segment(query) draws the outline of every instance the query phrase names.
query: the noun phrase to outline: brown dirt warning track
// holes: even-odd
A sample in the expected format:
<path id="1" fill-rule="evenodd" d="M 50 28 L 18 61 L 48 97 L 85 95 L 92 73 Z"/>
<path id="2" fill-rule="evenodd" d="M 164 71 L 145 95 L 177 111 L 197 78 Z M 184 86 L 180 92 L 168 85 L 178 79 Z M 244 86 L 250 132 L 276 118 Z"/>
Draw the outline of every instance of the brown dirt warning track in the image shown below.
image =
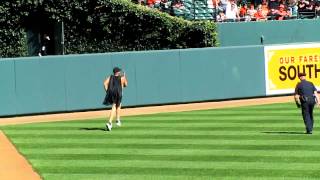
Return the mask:
<path id="1" fill-rule="evenodd" d="M 165 112 L 175 112 L 197 110 L 213 109 L 220 108 L 233 107 L 253 105 L 257 105 L 288 102 L 293 101 L 293 96 L 281 96 L 283 97 L 260 98 L 249 99 L 241 100 L 232 100 L 215 102 L 197 103 L 174 105 L 158 106 L 146 107 L 132 108 L 122 109 L 122 116 L 126 116 L 158 113 Z M 0 131 L 0 180 L 38 180 L 42 178 L 32 169 L 32 167 L 24 157 L 16 150 L 14 146 L 10 141 L 5 135 L 4 133 Z M 106 118 L 109 113 L 109 110 L 104 110 L 102 111 L 79 112 L 73 113 L 66 113 L 45 115 L 27 116 L 22 117 L 0 118 L 0 126 L 7 125 L 41 122 L 59 121 L 88 119 L 99 118 Z"/>

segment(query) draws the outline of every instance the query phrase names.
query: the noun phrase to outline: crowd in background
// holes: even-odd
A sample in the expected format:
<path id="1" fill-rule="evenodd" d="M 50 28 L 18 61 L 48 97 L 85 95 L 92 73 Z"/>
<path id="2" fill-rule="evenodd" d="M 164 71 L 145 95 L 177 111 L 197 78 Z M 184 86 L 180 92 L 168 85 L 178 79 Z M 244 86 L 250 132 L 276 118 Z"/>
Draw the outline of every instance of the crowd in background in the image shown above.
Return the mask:
<path id="1" fill-rule="evenodd" d="M 218 22 L 231 21 L 254 21 L 277 20 L 283 20 L 301 18 L 318 18 L 320 15 L 320 2 L 313 0 L 267 0 L 257 1 L 250 3 L 245 2 L 247 1 L 238 2 L 235 0 L 220 0 L 217 4 L 218 10 L 218 14 L 216 19 Z"/>
<path id="2" fill-rule="evenodd" d="M 131 0 L 139 4 L 149 6 L 147 7 L 159 9 L 160 11 L 170 13 L 168 14 L 174 15 L 174 9 L 177 9 L 184 10 L 185 8 L 184 4 L 187 3 L 185 0 Z"/>
<path id="3" fill-rule="evenodd" d="M 246 0 L 205 0 L 206 2 L 207 8 L 210 8 L 214 10 L 214 14 L 212 15 L 212 19 L 218 22 L 252 21 L 280 20 L 296 19 L 297 18 L 301 19 L 308 18 L 312 19 L 320 17 L 320 1 L 314 0 L 256 0 L 249 2 Z M 151 8 L 156 8 L 161 11 L 166 12 L 175 16 L 174 9 L 183 10 L 185 9 L 185 3 L 193 3 L 196 1 L 204 1 L 202 0 L 136 0 L 137 3 L 146 5 Z"/>

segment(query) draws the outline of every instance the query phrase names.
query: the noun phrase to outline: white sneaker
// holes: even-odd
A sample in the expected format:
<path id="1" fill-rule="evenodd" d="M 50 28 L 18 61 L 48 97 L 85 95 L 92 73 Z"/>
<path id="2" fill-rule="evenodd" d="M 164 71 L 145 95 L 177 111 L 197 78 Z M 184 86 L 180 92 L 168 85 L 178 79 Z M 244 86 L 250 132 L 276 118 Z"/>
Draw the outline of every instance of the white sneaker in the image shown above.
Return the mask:
<path id="1" fill-rule="evenodd" d="M 106 129 L 107 131 L 111 131 L 112 127 L 112 124 L 111 123 L 107 123 L 106 125 Z"/>
<path id="2" fill-rule="evenodd" d="M 121 122 L 122 121 L 118 120 L 116 121 L 116 125 L 120 127 L 121 126 Z"/>

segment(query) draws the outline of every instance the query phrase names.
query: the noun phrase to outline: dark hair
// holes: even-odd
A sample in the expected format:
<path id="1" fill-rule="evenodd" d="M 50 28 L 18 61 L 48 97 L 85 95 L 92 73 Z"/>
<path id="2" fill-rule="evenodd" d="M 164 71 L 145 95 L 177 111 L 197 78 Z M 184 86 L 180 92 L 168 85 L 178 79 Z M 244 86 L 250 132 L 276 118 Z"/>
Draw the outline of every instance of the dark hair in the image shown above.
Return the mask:
<path id="1" fill-rule="evenodd" d="M 299 78 L 303 76 L 307 76 L 306 75 L 305 73 L 299 73 L 298 76 Z"/>
<path id="2" fill-rule="evenodd" d="M 113 73 L 116 74 L 116 73 L 121 71 L 122 70 L 118 67 L 114 67 L 113 69 Z"/>

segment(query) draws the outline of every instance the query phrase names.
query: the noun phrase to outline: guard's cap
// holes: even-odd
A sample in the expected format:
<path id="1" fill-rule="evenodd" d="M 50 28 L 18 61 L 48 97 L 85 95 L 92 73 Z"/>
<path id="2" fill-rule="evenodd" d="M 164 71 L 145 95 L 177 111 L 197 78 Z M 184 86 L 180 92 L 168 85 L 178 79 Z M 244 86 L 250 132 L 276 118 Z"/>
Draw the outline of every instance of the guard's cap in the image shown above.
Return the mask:
<path id="1" fill-rule="evenodd" d="M 114 74 L 121 71 L 122 70 L 118 67 L 114 67 L 113 70 L 113 72 Z"/>
<path id="2" fill-rule="evenodd" d="M 299 72 L 298 77 L 306 76 L 306 73 L 300 73 Z"/>

